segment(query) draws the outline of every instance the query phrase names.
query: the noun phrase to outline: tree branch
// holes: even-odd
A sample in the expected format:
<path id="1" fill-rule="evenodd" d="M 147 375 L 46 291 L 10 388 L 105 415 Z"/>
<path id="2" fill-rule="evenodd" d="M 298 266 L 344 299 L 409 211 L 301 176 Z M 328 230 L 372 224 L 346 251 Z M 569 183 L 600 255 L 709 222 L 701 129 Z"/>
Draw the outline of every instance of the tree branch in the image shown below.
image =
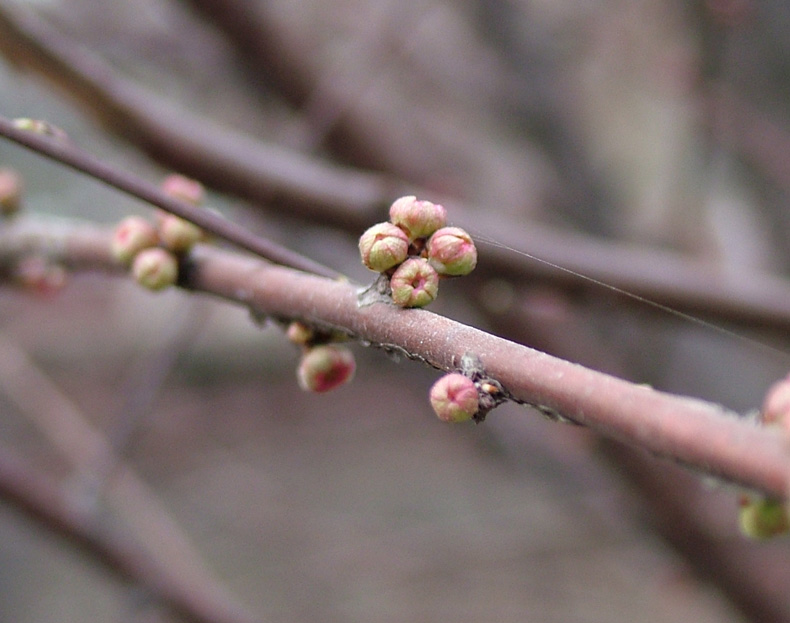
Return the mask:
<path id="1" fill-rule="evenodd" d="M 161 164 L 249 201 L 280 207 L 290 215 L 303 217 L 358 233 L 384 215 L 384 207 L 400 194 L 434 195 L 385 176 L 343 168 L 219 128 L 210 121 L 173 106 L 118 75 L 115 70 L 28 10 L 12 9 L 7 2 L 0 2 L 0 50 L 13 62 L 42 74 L 75 98 L 110 129 L 146 151 Z M 484 217 L 488 210 L 450 199 L 454 223 L 511 247 L 524 250 L 548 263 L 527 258 L 495 245 L 486 251 L 487 261 L 478 268 L 478 274 L 528 280 L 541 279 L 565 286 L 589 288 L 592 284 L 586 276 L 683 311 L 786 333 L 790 327 L 790 287 L 785 279 L 750 272 L 739 276 L 725 272 L 714 264 L 695 261 L 675 253 L 647 250 L 566 232 L 533 223 L 514 222 L 502 216 Z M 558 271 L 549 264 L 567 267 L 573 272 Z"/>
<path id="2" fill-rule="evenodd" d="M 511 400 L 535 406 L 545 413 L 555 413 L 613 438 L 692 467 L 703 472 L 783 498 L 789 496 L 790 452 L 782 436 L 770 430 L 759 428 L 716 405 L 693 399 L 671 395 L 575 365 L 421 309 L 406 310 L 384 302 L 360 307 L 357 290 L 353 285 L 306 274 L 210 247 L 199 247 L 183 262 L 182 284 L 189 289 L 209 293 L 249 307 L 254 314 L 285 318 L 297 318 L 316 325 L 340 330 L 359 340 L 422 362 L 442 370 L 458 370 L 464 355 L 473 354 L 480 358 L 486 375 L 500 382 Z M 93 228 L 80 227 L 54 232 L 44 225 L 21 221 L 0 231 L 0 247 L 8 257 L 15 249 L 30 252 L 39 248 L 51 258 L 70 266 L 85 266 L 86 257 L 94 260 L 96 269 L 116 268 L 109 254 L 109 233 Z M 96 253 L 104 247 L 104 258 Z"/>

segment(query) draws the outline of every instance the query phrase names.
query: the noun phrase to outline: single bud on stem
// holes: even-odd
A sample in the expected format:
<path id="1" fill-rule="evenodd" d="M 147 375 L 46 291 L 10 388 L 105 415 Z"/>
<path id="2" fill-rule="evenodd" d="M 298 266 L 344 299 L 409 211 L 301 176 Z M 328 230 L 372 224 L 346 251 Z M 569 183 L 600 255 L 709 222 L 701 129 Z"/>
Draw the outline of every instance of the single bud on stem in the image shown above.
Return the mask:
<path id="1" fill-rule="evenodd" d="M 427 242 L 428 258 L 431 264 L 441 275 L 458 276 L 469 274 L 475 267 L 477 263 L 477 251 L 475 245 L 470 236 L 465 230 L 455 227 L 444 227 L 435 232 Z"/>
<path id="2" fill-rule="evenodd" d="M 350 381 L 353 377 L 355 370 L 355 360 L 352 352 L 345 347 L 334 345 L 322 345 L 310 349 L 304 353 L 297 369 L 297 378 L 300 386 L 303 390 L 321 393 L 332 390 Z"/>
<path id="3" fill-rule="evenodd" d="M 761 498 L 756 500 L 751 500 L 747 498 L 743 502 L 739 511 L 739 527 L 744 536 L 755 539 L 766 539 L 790 532 L 790 520 L 788 516 L 788 509 L 784 502 L 772 499 Z"/>
<path id="4" fill-rule="evenodd" d="M 19 211 L 21 205 L 22 185 L 23 187 L 21 176 L 16 172 L 10 169 L 2 168 L 0 171 L 0 215 L 7 217 L 14 215 Z"/>
<path id="5" fill-rule="evenodd" d="M 396 200 L 391 206 L 389 212 L 391 222 L 403 230 L 407 235 L 410 241 L 420 238 L 428 237 L 446 224 L 446 209 L 441 205 L 423 200 L 417 200 L 415 196 L 406 196 Z"/>
<path id="6" fill-rule="evenodd" d="M 141 251 L 159 245 L 159 235 L 155 227 L 141 216 L 129 216 L 120 222 L 114 232 L 111 244 L 111 253 L 116 260 L 126 266 L 130 265 L 135 256 Z"/>
<path id="7" fill-rule="evenodd" d="M 359 241 L 359 249 L 363 264 L 370 269 L 379 272 L 384 272 L 401 263 L 407 258 L 409 245 L 408 237 L 401 229 L 390 223 L 379 223 L 371 227 L 362 234 Z"/>
<path id="8" fill-rule="evenodd" d="M 197 181 L 178 174 L 170 174 L 162 182 L 161 187 L 164 192 L 172 197 L 179 199 L 197 206 L 203 203 L 205 199 L 205 190 L 203 185 Z"/>
<path id="9" fill-rule="evenodd" d="M 472 419 L 479 409 L 479 400 L 478 391 L 473 381 L 469 378 L 459 373 L 451 373 L 443 376 L 432 386 L 429 395 L 431 405 L 436 414 L 442 421 L 456 423 Z"/>
<path id="10" fill-rule="evenodd" d="M 299 321 L 292 321 L 288 326 L 286 332 L 287 338 L 294 344 L 302 346 L 309 344 L 315 338 L 315 333 L 312 328 Z"/>
<path id="11" fill-rule="evenodd" d="M 165 247 L 177 254 L 183 254 L 188 252 L 197 243 L 206 238 L 204 231 L 198 226 L 175 215 L 163 212 L 159 216 L 159 236 Z"/>
<path id="12" fill-rule="evenodd" d="M 411 308 L 426 306 L 436 298 L 438 293 L 439 277 L 437 272 L 428 261 L 422 258 L 410 258 L 401 264 L 395 271 L 390 280 L 390 286 L 393 300 L 398 306 Z"/>
<path id="13" fill-rule="evenodd" d="M 136 281 L 141 285 L 153 291 L 159 291 L 175 284 L 178 277 L 178 263 L 176 258 L 172 253 L 162 248 L 157 247 L 141 250 L 134 258 L 132 265 L 132 273 Z"/>

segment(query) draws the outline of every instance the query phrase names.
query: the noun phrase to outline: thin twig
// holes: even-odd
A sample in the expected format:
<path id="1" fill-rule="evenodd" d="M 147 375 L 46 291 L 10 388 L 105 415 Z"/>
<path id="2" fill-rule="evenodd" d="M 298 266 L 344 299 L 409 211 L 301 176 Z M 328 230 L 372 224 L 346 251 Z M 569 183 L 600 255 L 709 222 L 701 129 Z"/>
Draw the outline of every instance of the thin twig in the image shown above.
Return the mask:
<path id="1" fill-rule="evenodd" d="M 185 264 L 188 270 L 182 281 L 187 287 L 245 305 L 256 315 L 301 319 L 312 324 L 341 330 L 365 343 L 369 343 L 443 370 L 459 370 L 463 356 L 470 353 L 479 357 L 487 375 L 501 383 L 509 397 L 518 402 L 533 405 L 545 413 L 555 413 L 611 437 L 693 467 L 701 471 L 784 498 L 789 495 L 790 451 L 780 434 L 754 426 L 716 405 L 699 400 L 666 394 L 573 364 L 424 310 L 405 310 L 383 302 L 360 307 L 355 286 L 314 276 L 217 249 L 202 247 L 196 249 Z M 101 233 L 96 230 L 51 233 L 46 228 L 20 222 L 0 232 L 0 249 L 40 247 L 53 258 L 53 249 L 60 249 L 63 263 L 80 264 L 84 259 L 76 242 L 83 237 L 89 242 L 89 256 L 94 258 Z M 109 234 L 105 234 L 106 258 L 94 268 L 114 267 L 109 254 Z"/>
<path id="2" fill-rule="evenodd" d="M 58 485 L 6 449 L 0 448 L 0 498 L 52 532 L 72 543 L 123 579 L 136 582 L 187 620 L 197 623 L 252 623 L 258 620 L 254 615 L 235 605 L 214 600 L 212 595 L 202 592 L 178 575 L 163 567 L 142 548 L 119 531 L 108 520 L 98 524 L 94 515 L 87 514 L 69 500 Z"/>
<path id="3" fill-rule="evenodd" d="M 0 135 L 34 151 L 72 168 L 161 209 L 195 223 L 205 230 L 261 257 L 283 265 L 331 278 L 339 277 L 340 273 L 254 233 L 211 211 L 195 207 L 186 202 L 170 196 L 155 185 L 124 170 L 115 167 L 66 141 L 18 128 L 11 120 L 0 116 Z"/>

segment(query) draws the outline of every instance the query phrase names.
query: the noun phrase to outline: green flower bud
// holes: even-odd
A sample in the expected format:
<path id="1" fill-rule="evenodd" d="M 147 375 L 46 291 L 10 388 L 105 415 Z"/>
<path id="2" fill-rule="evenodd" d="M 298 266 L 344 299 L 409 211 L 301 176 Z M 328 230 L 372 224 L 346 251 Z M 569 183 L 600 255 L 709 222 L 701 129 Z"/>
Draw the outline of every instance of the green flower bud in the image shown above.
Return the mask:
<path id="1" fill-rule="evenodd" d="M 306 391 L 319 392 L 326 392 L 336 388 L 350 381 L 353 377 L 355 370 L 355 361 L 353 353 L 345 347 L 334 345 L 321 345 L 310 349 L 304 353 L 297 369 L 297 377 L 300 387 Z"/>
<path id="2" fill-rule="evenodd" d="M 182 254 L 186 253 L 197 243 L 205 239 L 205 233 L 200 227 L 188 221 L 170 213 L 162 213 L 159 217 L 159 236 L 165 247 L 177 254 Z"/>
<path id="3" fill-rule="evenodd" d="M 379 272 L 384 272 L 404 261 L 408 255 L 409 241 L 405 233 L 398 227 L 390 223 L 379 223 L 367 229 L 359 239 L 359 249 L 363 264 L 370 269 Z"/>
<path id="4" fill-rule="evenodd" d="M 159 235 L 155 227 L 141 216 L 130 216 L 121 221 L 115 229 L 111 243 L 111 254 L 119 262 L 125 265 L 130 265 L 135 255 L 144 249 L 157 246 L 159 242 Z"/>
<path id="5" fill-rule="evenodd" d="M 445 227 L 435 232 L 428 241 L 428 258 L 431 264 L 441 275 L 456 276 L 469 274 L 475 267 L 477 262 L 477 250 L 469 234 L 461 228 L 453 227 Z"/>
<path id="6" fill-rule="evenodd" d="M 432 387 L 429 396 L 431 405 L 436 414 L 442 421 L 455 423 L 472 419 L 479 409 L 479 397 L 477 388 L 471 379 L 459 373 L 453 373 L 442 376 Z"/>
<path id="7" fill-rule="evenodd" d="M 401 264 L 395 271 L 390 280 L 390 286 L 393 300 L 398 306 L 411 308 L 426 306 L 434 300 L 438 294 L 439 276 L 437 272 L 426 259 L 419 258 L 410 258 Z"/>
<path id="8" fill-rule="evenodd" d="M 790 532 L 790 522 L 788 518 L 788 510 L 784 503 L 777 500 L 769 499 L 747 500 L 741 506 L 739 513 L 739 526 L 741 531 L 745 536 L 755 539 L 766 539 Z"/>
<path id="9" fill-rule="evenodd" d="M 142 250 L 135 257 L 132 264 L 132 273 L 137 282 L 144 287 L 154 291 L 159 291 L 175 284 L 178 277 L 178 263 L 176 257 L 164 248 L 155 247 Z"/>
<path id="10" fill-rule="evenodd" d="M 446 224 L 446 211 L 443 206 L 429 201 L 417 200 L 415 196 L 406 196 L 395 201 L 391 206 L 389 212 L 391 222 L 403 230 L 411 241 L 429 236 Z"/>

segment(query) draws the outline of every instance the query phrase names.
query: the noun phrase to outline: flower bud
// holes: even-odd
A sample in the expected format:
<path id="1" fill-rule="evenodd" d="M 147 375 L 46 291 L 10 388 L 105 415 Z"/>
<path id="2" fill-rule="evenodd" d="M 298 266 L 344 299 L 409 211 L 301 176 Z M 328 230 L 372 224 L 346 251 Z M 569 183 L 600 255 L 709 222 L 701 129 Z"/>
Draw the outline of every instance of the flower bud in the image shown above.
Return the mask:
<path id="1" fill-rule="evenodd" d="M 19 211 L 21 202 L 22 186 L 21 176 L 12 169 L 0 169 L 0 215 L 7 217 L 15 214 Z"/>
<path id="2" fill-rule="evenodd" d="M 302 346 L 309 344 L 315 338 L 315 333 L 313 329 L 304 323 L 297 321 L 292 321 L 288 326 L 286 332 L 287 338 L 293 343 Z"/>
<path id="3" fill-rule="evenodd" d="M 359 248 L 363 264 L 370 269 L 379 272 L 384 272 L 401 263 L 406 259 L 408 253 L 409 241 L 405 233 L 398 227 L 390 223 L 379 223 L 367 229 L 359 239 Z"/>
<path id="4" fill-rule="evenodd" d="M 766 395 L 761 411 L 761 415 L 762 423 L 767 425 L 776 424 L 781 425 L 790 432 L 790 377 L 777 382 L 771 387 Z"/>
<path id="5" fill-rule="evenodd" d="M 433 301 L 438 294 L 439 276 L 437 272 L 426 259 L 419 258 L 410 258 L 401 264 L 395 271 L 390 280 L 393 302 L 402 307 L 424 307 Z"/>
<path id="6" fill-rule="evenodd" d="M 40 256 L 30 256 L 21 260 L 14 268 L 14 279 L 16 283 L 26 290 L 44 298 L 52 297 L 63 289 L 67 282 L 67 273 L 62 266 L 55 264 Z"/>
<path id="7" fill-rule="evenodd" d="M 352 352 L 344 347 L 333 345 L 323 345 L 314 347 L 304 353 L 297 369 L 297 376 L 300 387 L 306 391 L 319 392 L 326 392 L 336 388 L 351 380 L 355 371 L 355 360 Z"/>
<path id="8" fill-rule="evenodd" d="M 766 539 L 790 532 L 790 522 L 788 518 L 788 510 L 783 502 L 771 499 L 759 499 L 757 500 L 746 500 L 739 510 L 739 528 L 745 536 L 755 539 Z"/>
<path id="9" fill-rule="evenodd" d="M 175 215 L 168 213 L 162 213 L 159 218 L 159 236 L 164 246 L 177 254 L 182 254 L 187 252 L 198 242 L 205 239 L 205 235 L 202 229 L 196 225 Z"/>
<path id="10" fill-rule="evenodd" d="M 417 200 L 415 196 L 406 196 L 395 201 L 391 206 L 389 212 L 391 222 L 403 230 L 411 241 L 420 238 L 427 237 L 446 224 L 446 211 L 443 206 L 429 201 Z"/>
<path id="11" fill-rule="evenodd" d="M 432 386 L 429 396 L 431 405 L 436 414 L 442 421 L 456 423 L 471 419 L 479 411 L 479 400 L 477 388 L 471 379 L 459 373 L 452 373 L 443 376 Z"/>
<path id="12" fill-rule="evenodd" d="M 132 265 L 132 274 L 139 284 L 153 291 L 159 291 L 175 284 L 178 277 L 178 263 L 176 257 L 164 248 L 155 247 L 142 250 L 135 256 Z"/>
<path id="13" fill-rule="evenodd" d="M 477 250 L 469 234 L 461 228 L 453 227 L 444 227 L 435 232 L 428 241 L 428 258 L 431 264 L 441 275 L 456 276 L 469 274 L 475 267 L 477 262 Z"/>
<path id="14" fill-rule="evenodd" d="M 205 198 L 205 190 L 202 184 L 197 181 L 178 174 L 171 174 L 166 177 L 162 183 L 161 187 L 164 192 L 172 197 L 179 199 L 197 206 L 201 204 Z"/>
<path id="15" fill-rule="evenodd" d="M 135 255 L 144 249 L 156 246 L 159 242 L 159 236 L 155 227 L 141 216 L 130 216 L 121 221 L 115 230 L 111 243 L 111 253 L 117 261 L 125 265 L 130 265 Z"/>

